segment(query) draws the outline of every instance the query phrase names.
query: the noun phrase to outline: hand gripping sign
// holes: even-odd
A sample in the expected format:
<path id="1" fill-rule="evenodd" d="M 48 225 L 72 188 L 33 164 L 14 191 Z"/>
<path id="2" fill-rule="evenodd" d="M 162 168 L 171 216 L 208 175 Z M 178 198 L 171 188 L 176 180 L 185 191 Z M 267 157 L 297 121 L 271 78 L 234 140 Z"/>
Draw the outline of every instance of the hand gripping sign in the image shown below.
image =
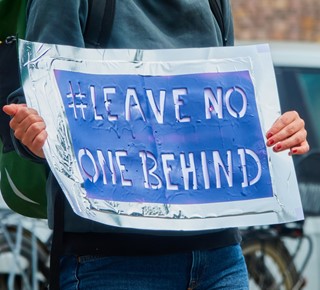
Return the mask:
<path id="1" fill-rule="evenodd" d="M 47 160 L 74 211 L 81 216 L 109 225 L 143 229 L 166 230 L 202 230 L 226 227 L 278 223 L 302 219 L 303 215 L 292 159 L 285 153 L 276 154 L 266 148 L 264 133 L 279 115 L 279 107 L 272 63 L 268 45 L 262 45 L 245 47 L 162 50 L 95 50 L 20 41 L 19 47 L 23 84 L 28 105 L 36 109 L 45 120 L 49 136 L 44 149 Z"/>

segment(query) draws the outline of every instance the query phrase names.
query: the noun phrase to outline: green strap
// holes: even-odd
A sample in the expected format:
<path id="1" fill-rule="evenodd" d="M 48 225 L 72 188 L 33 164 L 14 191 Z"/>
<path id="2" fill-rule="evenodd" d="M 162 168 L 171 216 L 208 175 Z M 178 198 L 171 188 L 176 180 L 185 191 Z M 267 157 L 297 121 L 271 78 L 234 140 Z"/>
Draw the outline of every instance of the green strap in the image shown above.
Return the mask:
<path id="1" fill-rule="evenodd" d="M 7 36 L 16 35 L 18 34 L 19 37 L 23 38 L 25 34 L 26 10 L 27 0 L 1 0 L 0 3 L 0 40 L 4 40 Z"/>

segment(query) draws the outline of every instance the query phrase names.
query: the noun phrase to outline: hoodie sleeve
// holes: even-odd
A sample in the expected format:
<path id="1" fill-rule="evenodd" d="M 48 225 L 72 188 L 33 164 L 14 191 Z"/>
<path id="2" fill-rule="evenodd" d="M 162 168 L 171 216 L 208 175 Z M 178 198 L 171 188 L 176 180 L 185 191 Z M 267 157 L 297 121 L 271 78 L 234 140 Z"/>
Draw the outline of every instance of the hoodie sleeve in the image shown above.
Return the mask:
<path id="1" fill-rule="evenodd" d="M 88 11 L 88 0 L 31 0 L 28 2 L 27 13 L 27 18 L 26 39 L 31 41 L 47 43 L 51 43 L 69 45 L 80 47 L 84 47 L 83 30 L 84 32 Z M 24 158 L 37 162 L 43 163 L 45 160 L 34 155 L 30 150 L 14 137 L 13 131 L 11 131 L 11 136 L 12 142 L 17 153 Z M 18 104 L 25 103 L 25 97 L 22 87 L 9 95 L 8 99 L 8 103 L 14 103 Z"/>

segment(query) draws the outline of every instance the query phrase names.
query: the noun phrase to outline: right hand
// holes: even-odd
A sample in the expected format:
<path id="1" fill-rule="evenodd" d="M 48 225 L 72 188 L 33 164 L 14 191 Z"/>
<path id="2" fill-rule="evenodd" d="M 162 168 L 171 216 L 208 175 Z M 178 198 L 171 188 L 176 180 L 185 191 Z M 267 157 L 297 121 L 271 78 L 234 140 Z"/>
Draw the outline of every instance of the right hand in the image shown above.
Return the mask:
<path id="1" fill-rule="evenodd" d="M 29 108 L 24 104 L 11 104 L 3 107 L 3 111 L 8 115 L 12 117 L 10 124 L 11 129 L 14 131 L 14 136 L 23 144 L 34 154 L 39 157 L 44 158 L 45 156 L 43 151 L 43 147 L 47 137 L 46 125 L 43 119 L 35 109 Z"/>

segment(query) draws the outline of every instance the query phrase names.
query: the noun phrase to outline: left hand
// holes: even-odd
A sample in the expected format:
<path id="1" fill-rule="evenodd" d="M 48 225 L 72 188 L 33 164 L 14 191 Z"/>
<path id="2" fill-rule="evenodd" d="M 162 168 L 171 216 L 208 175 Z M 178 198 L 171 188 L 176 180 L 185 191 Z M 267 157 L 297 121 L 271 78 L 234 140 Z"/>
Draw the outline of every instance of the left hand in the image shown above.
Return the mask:
<path id="1" fill-rule="evenodd" d="M 267 141 L 267 146 L 272 147 L 274 152 L 279 152 L 290 149 L 289 155 L 303 154 L 309 151 L 309 145 L 307 139 L 307 132 L 305 126 L 304 120 L 300 118 L 299 114 L 295 111 L 288 111 L 281 115 L 275 122 L 272 126 L 270 130 L 266 133 Z"/>

